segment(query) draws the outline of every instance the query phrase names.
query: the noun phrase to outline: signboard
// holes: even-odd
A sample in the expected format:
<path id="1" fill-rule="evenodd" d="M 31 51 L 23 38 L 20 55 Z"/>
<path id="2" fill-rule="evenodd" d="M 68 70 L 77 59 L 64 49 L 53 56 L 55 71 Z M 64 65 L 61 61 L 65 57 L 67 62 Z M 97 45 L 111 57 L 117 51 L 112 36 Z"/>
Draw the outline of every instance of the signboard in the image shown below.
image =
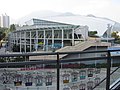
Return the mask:
<path id="1" fill-rule="evenodd" d="M 33 78 L 31 74 L 27 74 L 26 76 L 25 74 L 25 81 L 26 79 L 25 86 L 32 86 L 33 82 L 32 81 Z"/>
<path id="2" fill-rule="evenodd" d="M 86 84 L 85 83 L 81 83 L 79 86 L 79 90 L 85 90 L 86 86 Z"/>
<path id="3" fill-rule="evenodd" d="M 87 72 L 88 72 L 88 77 L 93 77 L 93 71 L 94 69 L 93 68 L 89 68 Z"/>
<path id="4" fill-rule="evenodd" d="M 63 79 L 63 83 L 66 84 L 64 83 L 69 83 L 69 81 L 70 75 L 66 73 L 62 75 Z"/>
<path id="5" fill-rule="evenodd" d="M 47 75 L 46 77 L 46 81 L 44 82 L 46 82 L 46 86 L 52 85 L 52 75 Z"/>
<path id="6" fill-rule="evenodd" d="M 72 82 L 76 82 L 78 79 L 78 73 L 74 71 L 71 73 L 71 76 Z"/>
<path id="7" fill-rule="evenodd" d="M 82 80 L 86 78 L 86 70 L 80 70 L 79 75 L 80 73 L 80 80 Z"/>
<path id="8" fill-rule="evenodd" d="M 93 81 L 88 81 L 87 84 L 87 90 L 93 90 Z"/>
<path id="9" fill-rule="evenodd" d="M 13 76 L 14 78 L 14 86 L 21 86 L 22 84 L 22 78 L 23 78 L 21 74 L 17 74 L 17 73 Z"/>
<path id="10" fill-rule="evenodd" d="M 38 74 L 35 78 L 35 82 L 36 86 L 42 86 L 43 84 L 43 77 L 39 75 Z"/>

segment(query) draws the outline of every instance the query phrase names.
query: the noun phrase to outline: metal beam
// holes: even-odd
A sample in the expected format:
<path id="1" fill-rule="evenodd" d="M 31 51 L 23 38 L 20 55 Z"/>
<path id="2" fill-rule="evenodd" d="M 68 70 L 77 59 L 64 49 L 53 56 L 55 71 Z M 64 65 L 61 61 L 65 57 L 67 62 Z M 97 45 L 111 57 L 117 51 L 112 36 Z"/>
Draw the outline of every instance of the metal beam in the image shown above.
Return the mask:
<path id="1" fill-rule="evenodd" d="M 110 51 L 108 49 L 107 60 L 107 71 L 106 78 L 107 76 L 106 81 L 106 90 L 110 90 L 110 76 L 111 64 L 111 58 Z"/>
<path id="2" fill-rule="evenodd" d="M 59 59 L 60 61 L 59 57 L 59 53 L 57 53 L 57 90 L 60 90 L 60 64 Z"/>

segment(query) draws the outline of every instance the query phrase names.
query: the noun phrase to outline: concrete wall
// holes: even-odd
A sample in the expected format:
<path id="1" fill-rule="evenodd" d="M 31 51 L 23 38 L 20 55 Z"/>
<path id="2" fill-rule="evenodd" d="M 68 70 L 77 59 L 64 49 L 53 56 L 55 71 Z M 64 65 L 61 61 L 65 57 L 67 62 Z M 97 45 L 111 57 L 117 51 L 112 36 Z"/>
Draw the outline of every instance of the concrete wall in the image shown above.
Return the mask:
<path id="1" fill-rule="evenodd" d="M 64 57 L 64 59 L 68 59 L 79 58 L 83 58 L 96 57 L 96 56 L 99 57 L 106 55 L 106 53 L 87 53 L 83 54 L 70 54 Z M 93 47 L 93 46 L 89 48 L 84 51 L 89 51 L 102 50 L 107 50 L 107 47 L 100 47 L 102 46 L 98 47 Z M 91 61 L 86 61 L 88 62 L 84 61 L 80 61 L 79 63 L 84 63 L 88 64 L 92 63 L 96 63 L 96 62 L 95 60 Z M 103 61 L 100 60 L 98 61 L 97 62 L 98 63 L 104 63 L 106 61 L 101 60 Z"/>

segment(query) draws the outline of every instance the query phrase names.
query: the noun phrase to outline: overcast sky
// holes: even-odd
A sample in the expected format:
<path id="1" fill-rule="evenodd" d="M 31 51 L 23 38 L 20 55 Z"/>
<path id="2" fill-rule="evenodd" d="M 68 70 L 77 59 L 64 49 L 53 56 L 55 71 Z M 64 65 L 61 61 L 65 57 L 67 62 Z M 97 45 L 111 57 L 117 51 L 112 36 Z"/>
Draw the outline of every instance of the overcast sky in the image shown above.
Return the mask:
<path id="1" fill-rule="evenodd" d="M 49 10 L 59 12 L 71 12 L 75 14 L 85 15 L 90 14 L 91 14 L 102 17 L 106 17 L 114 20 L 120 22 L 120 0 L 0 0 L 0 14 L 5 13 L 11 17 L 11 18 L 16 19 L 20 18 L 32 12 L 37 11 Z"/>

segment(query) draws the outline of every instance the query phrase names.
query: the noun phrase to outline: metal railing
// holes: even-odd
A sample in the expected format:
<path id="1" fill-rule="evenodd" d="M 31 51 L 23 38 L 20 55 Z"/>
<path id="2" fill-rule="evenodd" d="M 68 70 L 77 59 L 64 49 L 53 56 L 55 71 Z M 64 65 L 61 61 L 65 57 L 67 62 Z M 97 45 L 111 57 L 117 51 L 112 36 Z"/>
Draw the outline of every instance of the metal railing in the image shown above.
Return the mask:
<path id="1" fill-rule="evenodd" d="M 91 89 L 90 90 L 96 89 L 96 87 L 100 85 L 102 82 L 106 80 L 106 90 L 110 90 L 110 75 L 111 75 L 115 72 L 116 72 L 119 67 L 116 69 L 111 73 L 111 59 L 114 59 L 120 57 L 119 53 L 115 55 L 111 55 L 111 52 L 119 52 L 120 50 L 103 50 L 99 51 L 91 51 L 75 52 L 61 52 L 45 53 L 31 53 L 15 54 L 4 54 L 0 55 L 0 57 L 1 59 L 6 58 L 6 60 L 6 61 L 0 63 L 0 69 L 4 68 L 7 67 L 5 68 L 10 68 L 12 67 L 17 68 L 17 66 L 18 66 L 22 67 L 27 65 L 27 66 L 31 65 L 35 66 L 34 65 L 46 64 L 44 65 L 49 64 L 54 64 L 54 69 L 58 70 L 56 72 L 57 83 L 56 81 L 57 84 L 55 85 L 57 85 L 55 90 L 62 90 L 60 89 L 61 85 L 60 74 L 61 73 L 60 71 L 62 68 L 64 64 L 69 63 L 83 62 L 90 61 L 98 61 L 96 60 L 106 61 L 106 66 L 103 66 L 107 69 L 106 73 L 106 77 L 104 78 Z M 39 60 L 29 60 L 28 56 L 29 57 L 31 57 L 32 56 L 43 56 L 48 57 L 47 59 L 39 58 Z M 25 57 L 22 59 L 24 59 L 23 61 L 15 62 L 16 61 L 12 62 L 10 59 L 13 57 Z M 68 68 L 71 69 L 80 69 L 84 67 L 79 66 L 75 67 L 71 66 L 71 67 Z M 60 55 L 63 55 L 66 54 L 70 56 L 61 58 L 60 59 Z M 52 59 L 49 58 L 49 56 L 52 55 L 56 56 L 56 58 Z M 75 57 L 74 55 L 78 56 L 80 55 L 84 55 L 80 57 Z M 98 55 L 94 54 L 97 53 L 98 53 Z M 8 61 L 7 59 L 8 57 L 9 59 Z M 50 59 L 48 61 L 48 58 Z M 85 67 L 88 68 L 88 66 Z M 85 56 L 88 55 L 87 57 Z M 98 67 L 101 68 L 103 67 Z M 73 89 L 76 90 L 78 89 Z M 27 57 L 28 59 L 26 59 Z M 44 68 L 45 70 L 45 67 Z M 66 67 L 65 68 L 66 70 Z"/>

